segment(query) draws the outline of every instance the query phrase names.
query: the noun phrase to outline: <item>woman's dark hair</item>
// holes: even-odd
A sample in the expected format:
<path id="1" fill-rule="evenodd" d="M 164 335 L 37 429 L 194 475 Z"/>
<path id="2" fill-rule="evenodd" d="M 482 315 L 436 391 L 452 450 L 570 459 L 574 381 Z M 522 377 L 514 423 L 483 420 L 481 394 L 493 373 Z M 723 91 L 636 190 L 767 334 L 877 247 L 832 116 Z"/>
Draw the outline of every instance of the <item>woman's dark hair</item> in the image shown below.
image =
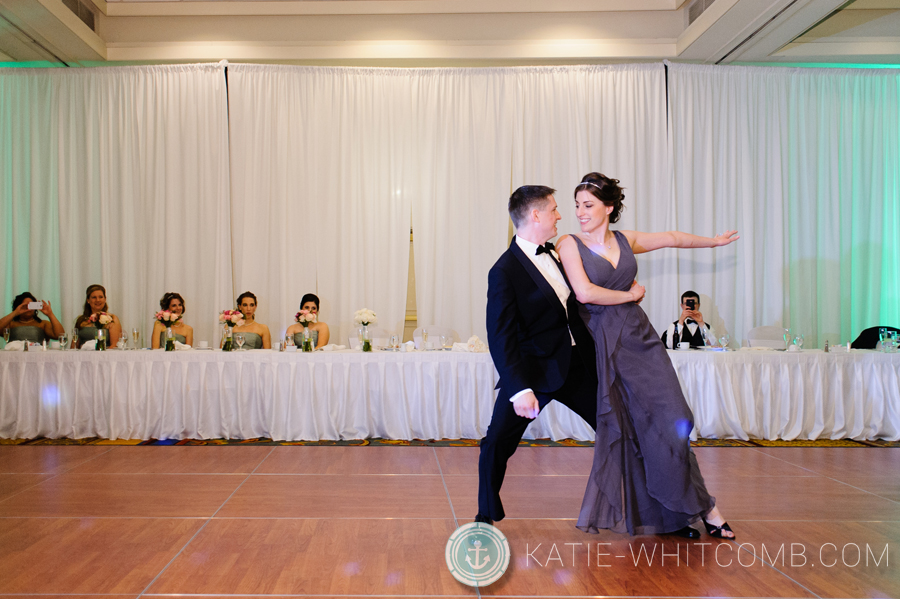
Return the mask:
<path id="1" fill-rule="evenodd" d="M 36 302 L 37 300 L 34 295 L 27 291 L 22 293 L 15 297 L 12 303 L 12 309 L 15 310 L 24 300 L 29 299 L 33 302 Z M 34 317 L 36 320 L 40 320 L 39 311 L 35 310 L 34 313 Z M 20 320 L 19 319 L 21 315 L 16 317 L 16 320 Z"/>
<path id="2" fill-rule="evenodd" d="M 236 300 L 236 304 L 239 310 L 241 303 L 243 299 L 248 298 L 252 298 L 254 302 L 258 305 L 258 301 L 256 296 L 251 292 L 247 291 L 238 296 Z"/>
<path id="3" fill-rule="evenodd" d="M 302 298 L 300 304 L 300 310 L 308 302 L 313 302 L 318 310 L 320 307 L 320 301 L 317 295 L 310 293 L 306 293 Z"/>
<path id="4" fill-rule="evenodd" d="M 92 312 L 88 299 L 92 293 L 98 290 L 102 291 L 105 297 L 106 295 L 106 290 L 102 285 L 94 284 L 88 287 L 86 291 L 86 300 L 84 306 L 83 314 L 76 319 L 76 326 L 80 325 L 85 320 L 91 316 Z M 104 302 L 104 305 L 101 309 L 102 312 L 108 312 L 108 304 Z"/>
<path id="5" fill-rule="evenodd" d="M 160 301 L 160 308 L 164 311 L 168 310 L 172 300 L 176 299 L 180 301 L 183 309 L 183 313 L 186 312 L 186 307 L 185 302 L 183 298 L 179 293 L 175 292 L 166 292 Z"/>
<path id="6" fill-rule="evenodd" d="M 621 213 L 624 209 L 623 203 L 624 197 L 623 188 L 619 186 L 619 180 L 610 178 L 595 171 L 584 176 L 581 183 L 576 187 L 574 192 L 573 197 L 581 191 L 588 191 L 606 206 L 614 208 L 609 216 L 610 223 L 615 223 L 619 220 Z"/>

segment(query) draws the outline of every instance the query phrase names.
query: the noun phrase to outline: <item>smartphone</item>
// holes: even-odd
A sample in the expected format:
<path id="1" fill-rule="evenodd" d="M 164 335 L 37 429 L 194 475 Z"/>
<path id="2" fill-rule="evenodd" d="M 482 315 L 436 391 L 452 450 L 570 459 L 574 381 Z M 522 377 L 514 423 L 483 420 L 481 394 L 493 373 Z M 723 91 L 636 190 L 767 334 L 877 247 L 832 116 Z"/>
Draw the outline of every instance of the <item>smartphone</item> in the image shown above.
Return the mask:
<path id="1" fill-rule="evenodd" d="M 29 302 L 28 306 L 28 310 L 41 310 L 43 306 L 43 302 L 37 301 L 39 302 Z"/>
<path id="2" fill-rule="evenodd" d="M 690 298 L 685 300 L 685 303 L 688 309 L 693 310 L 695 310 L 696 306 L 696 301 L 694 298 Z"/>

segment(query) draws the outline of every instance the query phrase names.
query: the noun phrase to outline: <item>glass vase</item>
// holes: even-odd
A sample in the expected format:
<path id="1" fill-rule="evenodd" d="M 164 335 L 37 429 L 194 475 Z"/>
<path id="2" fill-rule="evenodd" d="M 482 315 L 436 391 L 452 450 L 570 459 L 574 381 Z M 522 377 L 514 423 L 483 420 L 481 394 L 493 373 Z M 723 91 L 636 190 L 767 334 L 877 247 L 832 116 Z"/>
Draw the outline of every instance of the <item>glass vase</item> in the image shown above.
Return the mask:
<path id="1" fill-rule="evenodd" d="M 165 333 L 165 351 L 175 351 L 175 336 L 173 331 L 171 327 L 167 327 Z"/>
<path id="2" fill-rule="evenodd" d="M 96 351 L 105 351 L 106 349 L 107 342 L 105 329 L 101 328 L 98 328 L 96 340 Z"/>
<path id="3" fill-rule="evenodd" d="M 228 352 L 233 351 L 232 327 L 226 324 L 223 331 L 222 347 L 222 351 Z"/>
<path id="4" fill-rule="evenodd" d="M 305 326 L 303 330 L 303 338 L 302 342 L 301 351 L 306 352 L 312 352 L 314 349 L 312 343 L 312 338 L 310 334 L 308 326 Z"/>
<path id="5" fill-rule="evenodd" d="M 361 350 L 364 352 L 371 352 L 372 350 L 371 338 L 370 338 L 367 324 L 363 324 L 360 335 L 360 340 Z"/>

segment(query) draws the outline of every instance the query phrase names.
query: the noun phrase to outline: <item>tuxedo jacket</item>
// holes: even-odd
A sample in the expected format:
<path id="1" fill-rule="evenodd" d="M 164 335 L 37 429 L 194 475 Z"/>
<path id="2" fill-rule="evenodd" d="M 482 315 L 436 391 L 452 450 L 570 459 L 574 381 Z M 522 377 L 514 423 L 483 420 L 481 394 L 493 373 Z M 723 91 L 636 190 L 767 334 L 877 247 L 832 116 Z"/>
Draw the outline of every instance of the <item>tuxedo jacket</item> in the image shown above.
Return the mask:
<path id="1" fill-rule="evenodd" d="M 527 387 L 536 392 L 551 393 L 561 388 L 565 382 L 572 360 L 581 360 L 590 371 L 596 368 L 593 341 L 580 312 L 585 309 L 571 292 L 567 302 L 568 315 L 554 289 L 516 242 L 515 237 L 507 251 L 503 253 L 491 269 L 488 277 L 487 330 L 490 353 L 499 375 L 498 387 L 506 400 Z M 572 345 L 573 337 L 577 345 Z"/>
<path id="2" fill-rule="evenodd" d="M 684 326 L 681 327 L 680 336 L 678 332 L 678 320 L 674 321 L 661 336 L 661 340 L 666 347 L 673 349 L 677 347 L 679 342 L 689 342 L 692 347 L 703 347 L 705 344 L 699 325 L 696 328 L 693 335 L 687 325 L 691 323 L 697 324 L 691 319 L 687 319 Z M 703 323 L 708 332 L 712 329 L 708 323 Z"/>

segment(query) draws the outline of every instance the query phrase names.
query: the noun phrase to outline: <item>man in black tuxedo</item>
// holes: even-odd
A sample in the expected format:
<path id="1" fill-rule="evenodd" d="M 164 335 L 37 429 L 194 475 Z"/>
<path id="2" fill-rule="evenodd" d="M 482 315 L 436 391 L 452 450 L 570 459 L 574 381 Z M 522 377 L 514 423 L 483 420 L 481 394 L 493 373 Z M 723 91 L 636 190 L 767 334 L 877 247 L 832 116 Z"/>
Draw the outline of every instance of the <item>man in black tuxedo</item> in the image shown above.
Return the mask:
<path id="1" fill-rule="evenodd" d="M 592 428 L 596 427 L 597 379 L 593 341 L 580 315 L 583 308 L 575 299 L 552 244 L 547 242 L 558 235 L 556 225 L 560 218 L 553 194 L 556 190 L 543 186 L 522 186 L 509 199 L 509 214 L 516 228 L 516 235 L 509 247 L 490 270 L 487 309 L 488 342 L 494 364 L 499 374 L 499 393 L 488 430 L 481 444 L 479 464 L 479 511 L 475 521 L 492 523 L 506 517 L 499 494 L 509 459 L 515 451 L 528 424 L 546 404 L 555 399 L 579 414 Z"/>

